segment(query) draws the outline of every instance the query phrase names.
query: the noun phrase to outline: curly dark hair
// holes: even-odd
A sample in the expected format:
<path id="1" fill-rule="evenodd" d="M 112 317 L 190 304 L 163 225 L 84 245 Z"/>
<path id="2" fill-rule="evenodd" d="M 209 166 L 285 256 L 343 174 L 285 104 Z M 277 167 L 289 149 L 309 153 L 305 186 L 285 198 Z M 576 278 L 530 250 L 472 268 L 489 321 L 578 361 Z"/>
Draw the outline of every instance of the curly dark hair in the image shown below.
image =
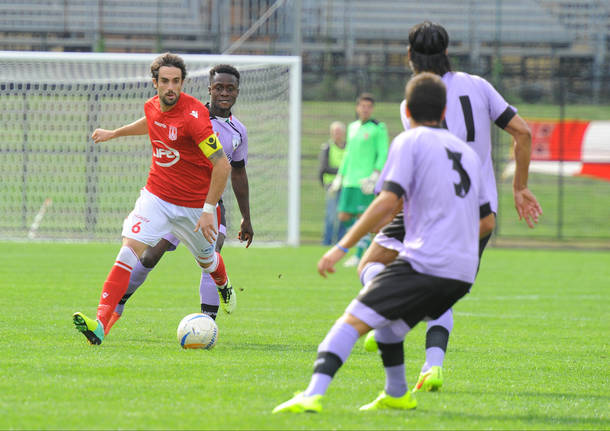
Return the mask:
<path id="1" fill-rule="evenodd" d="M 212 82 L 215 75 L 221 73 L 225 73 L 233 75 L 237 78 L 238 84 L 240 79 L 240 74 L 238 70 L 234 67 L 230 65 L 226 64 L 215 65 L 210 71 L 209 74 L 209 82 L 211 83 Z"/>
<path id="2" fill-rule="evenodd" d="M 187 73 L 185 64 L 183 59 L 178 55 L 168 52 L 159 56 L 152 62 L 151 67 L 151 74 L 154 79 L 158 79 L 159 69 L 164 66 L 171 67 L 175 67 L 180 69 L 182 73 L 182 81 L 186 78 Z"/>

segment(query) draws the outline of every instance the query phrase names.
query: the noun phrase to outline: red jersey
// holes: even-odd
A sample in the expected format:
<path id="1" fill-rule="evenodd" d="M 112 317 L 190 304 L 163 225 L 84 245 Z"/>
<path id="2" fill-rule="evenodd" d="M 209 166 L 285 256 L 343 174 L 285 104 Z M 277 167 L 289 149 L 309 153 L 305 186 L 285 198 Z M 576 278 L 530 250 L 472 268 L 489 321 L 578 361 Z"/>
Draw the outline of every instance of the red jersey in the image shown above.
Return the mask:
<path id="1" fill-rule="evenodd" d="M 144 109 L 148 127 L 148 132 L 152 146 L 152 161 L 146 186 L 147 190 L 162 199 L 176 205 L 195 208 L 203 207 L 209 188 L 213 166 L 206 156 L 222 147 L 215 136 L 209 117 L 208 109 L 197 99 L 185 93 L 181 93 L 178 101 L 171 110 L 165 112 L 161 111 L 158 95 L 145 102 Z"/>

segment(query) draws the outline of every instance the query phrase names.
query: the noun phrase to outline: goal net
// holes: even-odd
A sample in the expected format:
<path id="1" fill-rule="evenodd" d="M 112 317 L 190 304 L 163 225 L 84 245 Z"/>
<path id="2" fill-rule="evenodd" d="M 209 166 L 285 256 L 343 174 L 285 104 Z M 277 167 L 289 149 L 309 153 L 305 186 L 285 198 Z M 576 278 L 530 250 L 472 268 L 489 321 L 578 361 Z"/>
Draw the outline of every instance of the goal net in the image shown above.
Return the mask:
<path id="1" fill-rule="evenodd" d="M 3 126 L 0 141 L 0 238 L 7 240 L 31 239 L 58 240 L 119 241 L 123 219 L 131 210 L 145 182 L 151 161 L 151 146 L 147 136 L 119 138 L 99 144 L 92 143 L 91 134 L 95 128 L 113 129 L 143 117 L 143 103 L 155 94 L 150 75 L 150 65 L 156 54 L 105 54 L 0 52 L 0 122 Z M 240 95 L 232 111 L 248 128 L 249 152 L 247 170 L 249 180 L 251 213 L 256 242 L 297 245 L 299 241 L 300 75 L 300 59 L 296 57 L 183 55 L 189 72 L 183 90 L 205 102 L 209 100 L 208 87 L 208 69 L 217 64 L 232 64 L 241 72 Z M 241 215 L 229 183 L 223 196 L 227 211 L 227 240 L 235 239 L 240 226 Z"/>

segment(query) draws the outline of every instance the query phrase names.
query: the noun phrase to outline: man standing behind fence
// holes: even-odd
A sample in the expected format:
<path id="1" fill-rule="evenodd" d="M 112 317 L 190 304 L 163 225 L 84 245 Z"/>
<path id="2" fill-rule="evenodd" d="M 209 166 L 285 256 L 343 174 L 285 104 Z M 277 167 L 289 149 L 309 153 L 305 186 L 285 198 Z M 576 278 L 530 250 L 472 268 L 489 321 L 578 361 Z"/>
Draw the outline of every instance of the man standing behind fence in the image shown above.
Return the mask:
<path id="1" fill-rule="evenodd" d="M 338 222 L 337 211 L 337 205 L 340 194 L 340 190 L 335 190 L 330 187 L 336 176 L 345 154 L 346 140 L 345 142 L 346 130 L 345 124 L 339 121 L 334 121 L 330 126 L 330 139 L 322 144 L 320 154 L 320 165 L 319 174 L 320 180 L 325 190 L 325 220 L 324 233 L 322 245 L 330 245 L 334 243 L 343 236 L 345 230 L 342 224 Z"/>

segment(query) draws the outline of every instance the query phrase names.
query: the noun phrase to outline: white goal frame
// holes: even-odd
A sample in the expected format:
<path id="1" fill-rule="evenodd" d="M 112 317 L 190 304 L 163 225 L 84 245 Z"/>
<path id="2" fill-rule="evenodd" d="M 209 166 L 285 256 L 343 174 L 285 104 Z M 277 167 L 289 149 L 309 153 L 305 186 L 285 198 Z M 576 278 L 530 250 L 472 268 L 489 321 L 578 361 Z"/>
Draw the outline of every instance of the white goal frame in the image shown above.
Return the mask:
<path id="1" fill-rule="evenodd" d="M 288 152 L 287 159 L 288 167 L 287 190 L 287 229 L 285 241 L 279 242 L 292 246 L 298 246 L 300 242 L 300 194 L 301 124 L 301 58 L 297 56 L 257 56 L 235 55 L 205 55 L 179 54 L 185 61 L 188 67 L 191 62 L 206 62 L 212 64 L 230 64 L 238 67 L 261 63 L 273 65 L 283 65 L 289 67 L 289 87 L 288 102 L 289 106 L 288 121 Z M 104 53 L 66 53 L 44 52 L 22 52 L 0 51 L 0 65 L 8 60 L 13 61 L 20 61 L 60 62 L 64 60 L 72 61 L 106 63 L 144 62 L 149 64 L 160 54 Z M 34 229 L 30 229 L 29 237 L 33 237 Z M 11 82 L 19 82 L 19 75 Z M 36 222 L 44 215 L 44 210 Z M 3 239 L 20 239 L 6 237 Z M 23 82 L 27 82 L 27 78 L 23 78 Z M 253 206 L 252 213 L 257 210 Z M 0 230 L 0 238 L 4 236 Z M 188 83 L 185 91 L 188 92 Z M 116 230 L 121 230 L 119 225 Z"/>

